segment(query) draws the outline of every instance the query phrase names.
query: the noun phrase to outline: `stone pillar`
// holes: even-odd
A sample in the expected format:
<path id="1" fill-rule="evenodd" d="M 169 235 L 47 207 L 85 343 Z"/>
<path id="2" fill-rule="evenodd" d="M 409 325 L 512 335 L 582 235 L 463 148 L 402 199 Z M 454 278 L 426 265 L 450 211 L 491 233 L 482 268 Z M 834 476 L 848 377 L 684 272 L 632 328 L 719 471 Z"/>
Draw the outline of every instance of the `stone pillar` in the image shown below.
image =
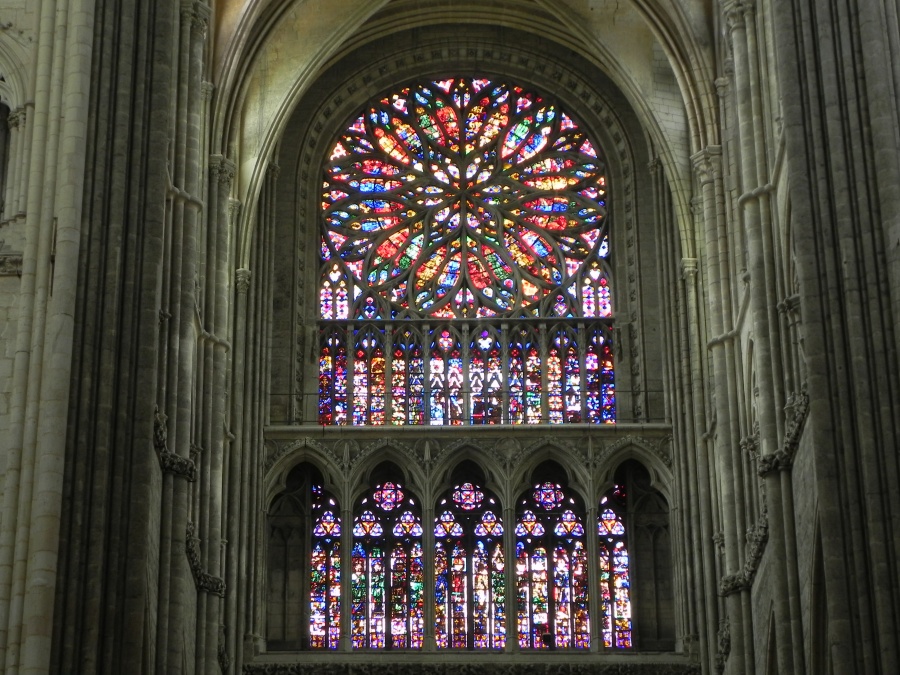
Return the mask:
<path id="1" fill-rule="evenodd" d="M 763 458 L 776 452 L 783 432 L 783 389 L 780 344 L 775 296 L 774 258 L 769 194 L 774 187 L 769 183 L 764 147 L 766 132 L 763 126 L 758 62 L 760 58 L 756 42 L 755 1 L 737 0 L 724 7 L 734 53 L 734 74 L 740 160 L 740 182 L 742 194 L 737 203 L 737 216 L 743 223 L 747 236 L 750 284 L 750 315 L 754 338 L 754 368 L 759 394 L 760 454 Z M 772 590 L 776 622 L 785 628 L 792 627 L 799 617 L 792 617 L 792 602 L 787 570 L 797 562 L 786 557 L 784 522 L 794 514 L 785 512 L 782 500 L 782 487 L 776 479 L 767 483 L 769 539 L 775 564 L 770 567 L 773 572 L 768 579 Z M 803 649 L 791 647 L 802 643 L 802 634 L 791 628 L 791 639 L 778 640 L 778 665 L 780 671 L 803 673 Z M 744 577 L 737 586 L 747 589 L 753 580 L 745 572 L 735 571 L 730 578 Z M 726 532 L 726 557 L 728 552 Z"/>

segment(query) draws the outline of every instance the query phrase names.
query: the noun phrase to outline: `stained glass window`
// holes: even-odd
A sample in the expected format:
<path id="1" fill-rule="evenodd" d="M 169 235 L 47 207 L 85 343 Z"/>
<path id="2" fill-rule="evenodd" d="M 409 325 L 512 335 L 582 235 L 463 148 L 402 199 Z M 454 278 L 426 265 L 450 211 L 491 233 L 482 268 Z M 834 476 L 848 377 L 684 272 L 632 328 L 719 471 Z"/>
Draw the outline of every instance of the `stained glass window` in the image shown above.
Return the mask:
<path id="1" fill-rule="evenodd" d="M 601 500 L 597 525 L 599 541 L 599 556 L 601 620 L 601 634 L 605 648 L 632 648 L 631 592 L 630 587 L 630 569 L 625 526 L 620 515 L 625 511 L 626 501 L 625 490 L 620 486 L 616 486 L 611 493 Z"/>
<path id="2" fill-rule="evenodd" d="M 451 78 L 401 87 L 370 102 L 339 134 L 326 161 L 321 196 L 321 273 L 318 298 L 320 320 L 318 422 L 324 425 L 460 425 L 465 424 L 614 423 L 615 397 L 610 325 L 612 312 L 606 173 L 602 157 L 586 131 L 559 103 L 535 91 L 495 79 Z"/>
<path id="3" fill-rule="evenodd" d="M 418 649 L 422 647 L 424 632 L 424 573 L 421 518 L 417 504 L 402 486 L 393 482 L 384 482 L 363 496 L 357 505 L 352 532 L 353 540 L 351 555 L 351 644 L 354 649 Z"/>
<path id="4" fill-rule="evenodd" d="M 524 649 L 572 648 L 587 649 L 590 643 L 588 571 L 583 514 L 577 500 L 557 483 L 546 481 L 535 485 L 533 490 L 520 499 L 517 513 L 516 536 L 516 564 L 517 634 L 520 647 Z"/>
<path id="5" fill-rule="evenodd" d="M 439 502 L 434 528 L 435 544 L 435 637 L 438 648 L 477 649 L 502 649 L 505 645 L 506 630 L 505 577 L 505 564 L 503 546 L 503 528 L 499 505 L 495 498 L 473 483 L 461 483 Z"/>
<path id="6" fill-rule="evenodd" d="M 340 597 L 341 575 L 341 523 L 335 501 L 328 497 L 321 485 L 312 485 L 313 496 L 312 509 L 314 521 L 312 531 L 312 546 L 310 558 L 310 573 L 309 596 L 310 605 L 309 628 L 309 644 L 312 649 L 337 649 L 340 636 L 340 626 L 341 606 Z"/>

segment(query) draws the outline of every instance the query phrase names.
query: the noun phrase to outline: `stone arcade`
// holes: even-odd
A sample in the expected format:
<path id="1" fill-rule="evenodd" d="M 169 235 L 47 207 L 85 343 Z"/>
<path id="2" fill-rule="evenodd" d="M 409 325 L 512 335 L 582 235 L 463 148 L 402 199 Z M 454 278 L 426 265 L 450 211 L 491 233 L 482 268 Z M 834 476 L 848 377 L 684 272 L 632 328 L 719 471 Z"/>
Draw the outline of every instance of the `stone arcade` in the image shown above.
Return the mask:
<path id="1" fill-rule="evenodd" d="M 2 0 L 0 4 L 0 319 L 0 673 L 371 673 L 699 673 L 894 674 L 900 670 L 900 21 L 892 0 Z"/>

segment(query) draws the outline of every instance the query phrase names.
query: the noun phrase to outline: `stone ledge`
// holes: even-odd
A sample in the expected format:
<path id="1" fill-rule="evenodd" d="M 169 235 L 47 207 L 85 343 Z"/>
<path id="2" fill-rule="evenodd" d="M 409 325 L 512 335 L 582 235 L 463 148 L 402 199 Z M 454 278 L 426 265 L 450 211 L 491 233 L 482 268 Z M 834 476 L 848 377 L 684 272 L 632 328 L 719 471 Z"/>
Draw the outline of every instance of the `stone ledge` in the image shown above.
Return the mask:
<path id="1" fill-rule="evenodd" d="M 442 675 L 605 675 L 701 675 L 700 665 L 679 659 L 676 663 L 672 658 L 652 658 L 647 661 L 635 662 L 632 660 L 641 657 L 584 655 L 580 658 L 564 656 L 559 660 L 551 656 L 535 661 L 544 655 L 518 655 L 518 657 L 490 656 L 478 661 L 454 658 L 457 654 L 437 655 L 411 654 L 408 661 L 397 661 L 396 656 L 382 659 L 382 654 L 371 654 L 367 661 L 336 661 L 324 662 L 320 659 L 304 662 L 252 663 L 243 665 L 244 675 L 403 675 L 407 674 Z"/>

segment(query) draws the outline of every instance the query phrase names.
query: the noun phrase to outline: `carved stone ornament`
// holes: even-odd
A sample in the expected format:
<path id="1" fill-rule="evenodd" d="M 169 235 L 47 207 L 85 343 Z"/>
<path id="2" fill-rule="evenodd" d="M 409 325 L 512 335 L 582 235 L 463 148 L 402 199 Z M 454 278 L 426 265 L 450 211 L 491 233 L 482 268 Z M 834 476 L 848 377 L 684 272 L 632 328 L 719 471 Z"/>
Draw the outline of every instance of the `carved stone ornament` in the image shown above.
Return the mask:
<path id="1" fill-rule="evenodd" d="M 775 452 L 760 457 L 757 471 L 760 476 L 764 476 L 776 470 L 786 471 L 790 469 L 799 446 L 802 433 L 809 410 L 809 397 L 804 386 L 799 393 L 792 393 L 785 407 L 785 412 L 788 420 L 781 448 Z"/>
<path id="2" fill-rule="evenodd" d="M 183 457 L 167 450 L 164 450 L 159 453 L 159 460 L 163 472 L 184 478 L 190 482 L 195 482 L 197 478 L 197 468 L 195 463 L 191 459 Z"/>
<path id="3" fill-rule="evenodd" d="M 725 548 L 725 537 L 723 532 L 719 531 L 714 534 L 712 538 L 713 542 L 716 547 L 717 554 L 720 558 L 724 558 Z"/>
<path id="4" fill-rule="evenodd" d="M 182 477 L 191 482 L 197 481 L 197 471 L 196 464 L 191 459 L 183 457 L 167 449 L 167 416 L 156 406 L 154 412 L 154 447 L 157 452 L 159 462 L 163 472 Z"/>
<path id="5" fill-rule="evenodd" d="M 246 295 L 250 287 L 251 279 L 252 275 L 250 270 L 245 268 L 236 269 L 235 278 L 235 286 L 239 295 Z"/>
<path id="6" fill-rule="evenodd" d="M 742 571 L 733 574 L 727 575 L 720 580 L 719 593 L 722 596 L 727 596 L 745 590 L 749 590 L 749 585 Z"/>
<path id="7" fill-rule="evenodd" d="M 741 570 L 733 574 L 725 576 L 720 582 L 719 593 L 723 596 L 750 589 L 762 558 L 768 539 L 768 523 L 767 514 L 764 510 L 755 524 L 747 532 L 747 547 L 745 564 Z"/>
<path id="8" fill-rule="evenodd" d="M 159 452 L 167 448 L 167 415 L 159 410 L 159 406 L 155 406 L 154 413 L 154 447 Z"/>
<path id="9" fill-rule="evenodd" d="M 221 597 L 225 598 L 226 585 L 224 580 L 214 576 L 204 571 L 200 556 L 199 543 L 199 539 L 195 535 L 194 523 L 189 521 L 187 525 L 185 542 L 187 559 L 194 578 L 197 589 Z"/>
<path id="10" fill-rule="evenodd" d="M 231 666 L 232 660 L 228 654 L 226 648 L 225 629 L 225 625 L 220 625 L 220 629 L 218 639 L 217 658 L 220 669 L 223 674 L 226 674 Z"/>
<path id="11" fill-rule="evenodd" d="M 189 20 L 192 34 L 201 40 L 205 40 L 207 36 L 211 11 L 209 7 L 200 2 L 195 2 L 190 5 L 186 5 L 182 7 L 182 19 L 186 22 Z"/>
<path id="12" fill-rule="evenodd" d="M 718 640 L 718 647 L 715 659 L 715 668 L 718 673 L 724 673 L 726 663 L 731 650 L 730 621 L 727 616 L 720 622 L 720 626 L 717 634 Z"/>
<path id="13" fill-rule="evenodd" d="M 579 662 L 537 663 L 525 661 L 513 663 L 423 663 L 419 662 L 411 663 L 355 662 L 351 664 L 338 662 L 292 663 L 252 663 L 244 665 L 243 672 L 247 675 L 345 675 L 350 672 L 361 675 L 561 675 L 697 675 L 702 672 L 698 664 L 682 663 L 611 663 L 605 664 L 595 659 L 585 662 L 580 658 Z"/>
<path id="14" fill-rule="evenodd" d="M 21 254 L 4 254 L 0 256 L 0 276 L 21 276 L 22 270 L 22 262 L 23 258 Z"/>

